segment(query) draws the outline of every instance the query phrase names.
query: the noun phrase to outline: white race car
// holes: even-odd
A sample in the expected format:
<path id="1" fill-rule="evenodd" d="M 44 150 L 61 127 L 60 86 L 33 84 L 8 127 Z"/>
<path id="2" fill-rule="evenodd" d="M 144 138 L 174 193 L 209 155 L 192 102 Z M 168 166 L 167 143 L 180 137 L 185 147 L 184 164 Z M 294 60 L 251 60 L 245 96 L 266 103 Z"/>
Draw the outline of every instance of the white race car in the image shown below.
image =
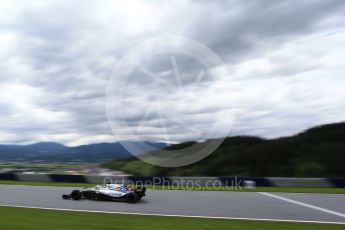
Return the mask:
<path id="1" fill-rule="evenodd" d="M 105 185 L 96 185 L 98 186 L 84 188 L 80 190 L 74 190 L 69 194 L 63 194 L 62 197 L 64 199 L 71 199 L 75 200 L 86 199 L 94 200 L 109 201 L 123 201 L 131 203 L 134 203 L 140 200 L 145 194 L 146 189 L 143 185 L 135 189 L 125 184 L 107 184 Z"/>

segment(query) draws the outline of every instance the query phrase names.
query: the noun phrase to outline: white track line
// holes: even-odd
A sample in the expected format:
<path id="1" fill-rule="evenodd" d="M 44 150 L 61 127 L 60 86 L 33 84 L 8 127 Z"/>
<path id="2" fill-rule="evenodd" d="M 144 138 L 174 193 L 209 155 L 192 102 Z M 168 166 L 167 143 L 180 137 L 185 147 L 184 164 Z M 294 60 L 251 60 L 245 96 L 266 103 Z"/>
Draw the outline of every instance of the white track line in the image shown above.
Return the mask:
<path id="1" fill-rule="evenodd" d="M 38 209 L 46 210 L 61 211 L 79 212 L 92 213 L 96 213 L 113 214 L 130 215 L 149 216 L 170 217 L 192 218 L 213 219 L 235 220 L 261 221 L 283 222 L 304 223 L 325 224 L 336 224 L 345 225 L 345 222 L 335 222 L 323 221 L 301 220 L 279 219 L 251 218 L 229 217 L 223 217 L 207 216 L 203 216 L 181 215 L 161 214 L 139 213 L 117 212 L 108 211 L 86 210 L 70 209 L 54 208 L 40 207 L 28 206 L 8 205 L 4 204 L 0 204 L 0 207 L 12 207 L 17 208 Z"/>
<path id="2" fill-rule="evenodd" d="M 280 196 L 265 192 L 260 192 L 258 193 L 269 197 L 270 197 L 285 201 L 291 203 L 306 207 L 317 210 L 323 212 L 331 214 L 345 218 L 345 214 L 343 213 L 338 212 L 327 209 L 312 205 L 302 202 L 287 198 Z"/>

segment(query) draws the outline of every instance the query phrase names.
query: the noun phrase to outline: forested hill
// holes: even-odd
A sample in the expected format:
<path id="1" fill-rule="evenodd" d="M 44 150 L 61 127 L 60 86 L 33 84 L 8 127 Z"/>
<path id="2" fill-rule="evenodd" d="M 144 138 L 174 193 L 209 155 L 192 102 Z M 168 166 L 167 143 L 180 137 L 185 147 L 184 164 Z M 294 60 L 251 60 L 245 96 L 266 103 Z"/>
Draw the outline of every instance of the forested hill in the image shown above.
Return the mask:
<path id="1" fill-rule="evenodd" d="M 105 166 L 111 168 L 124 171 L 136 175 L 162 175 L 201 176 L 228 176 L 232 175 L 245 176 L 314 177 L 345 177 L 345 123 L 332 124 L 315 127 L 293 136 L 278 138 L 269 140 L 256 137 L 241 136 L 226 138 L 220 147 L 212 154 L 206 158 L 192 165 L 178 168 L 165 168 L 153 166 L 142 162 L 135 158 L 119 159 L 106 163 Z M 176 145 L 169 146 L 170 149 L 175 148 L 181 149 L 186 143 Z"/>
<path id="2" fill-rule="evenodd" d="M 108 161 L 112 159 L 127 157 L 132 156 L 122 145 L 120 142 L 110 143 L 100 143 L 84 145 L 73 147 L 68 147 L 57 143 L 49 142 L 41 142 L 29 145 L 0 145 L 0 161 L 33 161 L 56 162 L 72 162 L 76 161 L 85 162 L 101 162 Z M 135 153 L 138 154 L 148 151 L 144 144 L 140 142 L 130 142 L 141 146 L 140 151 Z M 165 143 L 144 143 L 157 148 L 163 148 L 167 146 Z"/>

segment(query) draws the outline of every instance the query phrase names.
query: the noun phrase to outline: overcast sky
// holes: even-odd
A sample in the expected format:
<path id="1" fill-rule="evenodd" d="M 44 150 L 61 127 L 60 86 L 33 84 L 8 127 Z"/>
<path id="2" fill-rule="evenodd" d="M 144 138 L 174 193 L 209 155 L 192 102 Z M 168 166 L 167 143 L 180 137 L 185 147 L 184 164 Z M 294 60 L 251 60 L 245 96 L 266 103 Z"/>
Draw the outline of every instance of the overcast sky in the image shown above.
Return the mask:
<path id="1" fill-rule="evenodd" d="M 44 141 L 53 141 L 72 146 L 91 143 L 140 139 L 148 141 L 167 141 L 166 136 L 172 142 L 201 139 L 217 119 L 222 127 L 213 136 L 232 135 L 256 135 L 269 138 L 290 135 L 315 125 L 345 121 L 345 0 L 309 1 L 305 0 L 273 1 L 266 0 L 256 1 L 137 1 L 133 0 L 119 1 L 73 1 L 69 0 L 39 1 L 0 0 L 0 143 L 26 143 Z M 153 88 L 157 79 L 150 78 L 142 71 L 136 70 L 126 84 L 122 107 L 114 108 L 125 112 L 127 123 L 118 122 L 116 127 L 111 130 L 108 123 L 105 108 L 106 85 L 112 71 L 118 62 L 131 48 L 156 36 L 182 36 L 198 41 L 213 50 L 223 61 L 229 70 L 228 75 L 211 76 L 206 68 L 204 76 L 198 80 L 198 75 L 204 67 L 186 57 L 177 55 L 175 60 L 181 75 L 181 82 L 176 84 L 170 54 L 148 60 L 145 69 L 170 82 L 173 86 Z"/>

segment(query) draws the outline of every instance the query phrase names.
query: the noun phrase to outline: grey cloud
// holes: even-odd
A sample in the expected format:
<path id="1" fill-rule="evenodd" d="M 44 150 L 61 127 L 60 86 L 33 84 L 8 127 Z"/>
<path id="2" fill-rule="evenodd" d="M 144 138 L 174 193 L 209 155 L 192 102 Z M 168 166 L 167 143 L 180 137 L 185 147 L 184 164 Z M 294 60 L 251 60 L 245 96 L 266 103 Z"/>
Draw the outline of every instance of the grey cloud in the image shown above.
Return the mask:
<path id="1" fill-rule="evenodd" d="M 258 55 L 257 52 L 261 53 L 295 37 L 307 34 L 317 30 L 320 25 L 323 21 L 328 20 L 332 17 L 338 17 L 342 14 L 345 4 L 343 1 L 321 1 L 317 2 L 313 1 L 262 1 L 250 1 L 245 3 L 236 1 L 235 5 L 231 0 L 221 6 L 214 2 L 203 2 L 202 7 L 205 13 L 200 15 L 188 30 L 187 34 L 196 39 L 204 42 L 224 58 L 232 62 L 240 62 L 245 55 Z M 199 28 L 197 31 L 191 28 Z M 210 8 L 214 10 L 209 12 Z M 213 4 L 214 6 L 208 7 Z"/>
<path id="2" fill-rule="evenodd" d="M 220 135 L 230 128 L 230 122 L 224 110 L 235 109 L 239 111 L 231 134 L 250 134 L 270 137 L 290 134 L 313 125 L 345 119 L 340 101 L 331 98 L 345 96 L 340 92 L 338 76 L 344 73 L 339 64 L 327 64 L 325 60 L 342 57 L 335 48 L 318 53 L 319 59 L 314 52 L 301 49 L 310 44 L 317 47 L 321 42 L 308 40 L 332 30 L 340 32 L 331 36 L 342 36 L 344 27 L 340 22 L 344 19 L 344 1 L 263 1 L 200 1 L 161 3 L 148 1 L 140 3 L 156 11 L 145 18 L 149 21 L 140 32 L 130 31 L 128 24 L 132 19 L 134 25 L 144 23 L 134 16 L 143 12 L 128 14 L 120 11 L 105 12 L 113 7 L 111 2 L 77 1 L 52 1 L 42 5 L 20 4 L 7 13 L 13 18 L 0 20 L 0 40 L 2 34 L 14 34 L 15 44 L 6 57 L 0 56 L 1 80 L 0 85 L 17 84 L 33 87 L 27 92 L 23 92 L 23 98 L 13 98 L 2 106 L 2 120 L 9 124 L 2 129 L 7 141 L 15 134 L 22 133 L 21 137 L 13 138 L 13 142 L 36 141 L 60 135 L 56 140 L 69 144 L 88 143 L 100 136 L 112 136 L 108 125 L 104 104 L 107 81 L 116 63 L 133 46 L 154 36 L 175 35 L 186 36 L 201 42 L 219 54 L 233 70 L 233 76 L 211 76 L 204 67 L 205 75 L 198 86 L 194 82 L 202 66 L 193 60 L 175 54 L 180 71 L 183 75 L 183 87 L 162 87 L 137 69 L 131 76 L 126 86 L 124 106 L 117 109 L 125 109 L 128 127 L 120 121 L 115 134 L 123 139 L 135 137 L 128 129 L 139 125 L 147 108 L 158 98 L 157 107 L 161 112 L 166 112 L 176 120 L 186 122 L 202 132 L 206 132 L 217 117 L 217 112 L 223 112 L 224 129 L 213 135 Z M 175 84 L 169 53 L 146 61 L 143 65 L 163 79 Z M 144 129 L 138 135 L 147 140 L 159 140 L 161 119 L 159 113 L 154 113 L 144 122 Z M 172 120 L 164 119 L 167 130 L 174 142 L 199 139 Z M 304 38 L 306 44 L 300 44 L 301 50 L 293 49 L 289 54 L 282 49 Z M 329 88 L 325 88 L 320 73 L 329 74 Z M 251 65 L 246 62 L 262 58 L 268 66 L 261 66 L 260 62 Z M 233 97 L 238 98 L 238 104 L 234 106 Z M 331 47 L 335 41 L 326 39 Z M 8 90 L 0 94 L 15 93 Z M 313 98 L 321 93 L 323 98 Z M 135 11 L 129 8 L 121 10 Z M 282 50 L 278 55 L 275 50 Z M 309 80 L 313 77 L 318 80 Z"/>

